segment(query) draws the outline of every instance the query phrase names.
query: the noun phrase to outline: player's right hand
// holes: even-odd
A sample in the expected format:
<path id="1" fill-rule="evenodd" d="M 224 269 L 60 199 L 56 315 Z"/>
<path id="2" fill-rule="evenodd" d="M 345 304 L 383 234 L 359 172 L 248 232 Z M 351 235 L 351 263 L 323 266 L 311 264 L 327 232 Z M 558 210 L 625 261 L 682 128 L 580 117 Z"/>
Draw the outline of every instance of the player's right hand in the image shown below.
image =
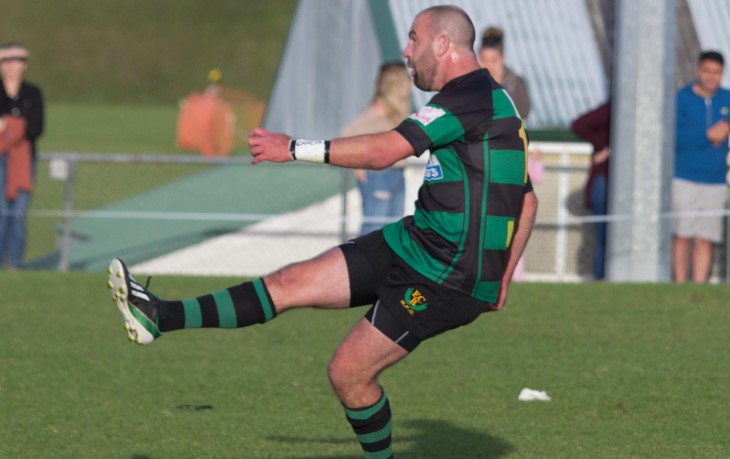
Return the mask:
<path id="1" fill-rule="evenodd" d="M 252 163 L 255 164 L 265 161 L 276 162 L 284 162 L 291 161 L 292 157 L 289 151 L 289 143 L 291 138 L 285 134 L 273 133 L 261 128 L 255 128 L 249 134 L 248 143 L 252 157 Z"/>

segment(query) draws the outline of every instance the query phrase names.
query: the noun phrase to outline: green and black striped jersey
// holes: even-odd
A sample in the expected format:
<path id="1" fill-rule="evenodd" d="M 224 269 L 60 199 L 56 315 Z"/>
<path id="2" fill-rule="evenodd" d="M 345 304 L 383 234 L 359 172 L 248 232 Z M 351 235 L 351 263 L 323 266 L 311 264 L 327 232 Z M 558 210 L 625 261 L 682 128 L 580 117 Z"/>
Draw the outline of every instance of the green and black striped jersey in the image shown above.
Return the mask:
<path id="1" fill-rule="evenodd" d="M 486 70 L 478 70 L 452 80 L 419 111 L 412 115 L 395 129 L 411 143 L 418 156 L 430 150 L 423 183 L 419 190 L 415 214 L 383 228 L 384 237 L 392 250 L 418 272 L 445 287 L 459 291 L 486 302 L 496 302 L 500 283 L 506 266 L 507 254 L 525 193 L 532 190 L 527 171 L 527 135 L 524 124 L 507 92 L 492 79 Z"/>

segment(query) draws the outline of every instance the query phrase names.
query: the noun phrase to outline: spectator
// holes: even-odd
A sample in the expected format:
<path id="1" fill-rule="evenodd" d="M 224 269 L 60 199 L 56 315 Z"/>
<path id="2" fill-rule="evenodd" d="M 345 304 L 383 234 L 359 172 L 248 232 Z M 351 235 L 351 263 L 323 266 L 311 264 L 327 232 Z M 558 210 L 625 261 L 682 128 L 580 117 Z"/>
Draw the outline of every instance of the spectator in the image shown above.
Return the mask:
<path id="1" fill-rule="evenodd" d="M 590 171 L 584 193 L 584 205 L 589 208 L 594 216 L 602 216 L 607 214 L 609 160 L 610 152 L 609 148 L 611 117 L 611 104 L 610 99 L 596 108 L 580 116 L 572 122 L 571 128 L 576 135 L 591 144 L 593 149 Z M 607 224 L 604 220 L 595 223 L 596 237 L 592 266 L 594 279 L 599 280 L 605 278 L 605 259 Z"/>
<path id="2" fill-rule="evenodd" d="M 523 78 L 515 73 L 505 65 L 504 54 L 504 33 L 501 28 L 493 27 L 489 27 L 483 32 L 481 46 L 479 53 L 479 62 L 482 67 L 487 69 L 495 80 L 506 90 L 512 99 L 522 119 L 526 120 L 529 114 L 531 107 L 529 96 L 526 84 Z"/>
<path id="3" fill-rule="evenodd" d="M 702 212 L 720 212 L 724 210 L 727 196 L 726 174 L 727 170 L 728 134 L 730 130 L 730 91 L 719 87 L 724 71 L 724 57 L 716 51 L 701 52 L 696 70 L 696 79 L 678 92 L 676 101 L 676 147 L 675 170 L 672 186 L 672 212 L 680 215 L 672 220 L 672 235 L 673 274 L 675 282 L 684 282 L 688 279 L 690 266 L 692 281 L 699 283 L 707 282 L 711 268 L 713 244 L 722 241 L 722 218 L 719 214 L 710 216 L 682 214 Z"/>
<path id="4" fill-rule="evenodd" d="M 341 135 L 346 137 L 390 131 L 411 113 L 411 79 L 404 63 L 400 62 L 385 63 L 380 67 L 372 100 L 365 110 L 346 126 Z M 359 235 L 364 235 L 402 217 L 404 213 L 405 186 L 404 168 L 407 160 L 401 160 L 389 168 L 382 170 L 356 170 L 356 176 L 361 190 L 363 221 Z"/>
<path id="5" fill-rule="evenodd" d="M 4 265 L 5 255 L 7 251 L 10 269 L 19 269 L 22 265 L 26 240 L 26 216 L 33 186 L 36 152 L 36 140 L 43 132 L 44 116 L 43 100 L 39 88 L 23 80 L 29 56 L 28 51 L 17 43 L 8 43 L 0 46 L 0 70 L 2 81 L 0 88 L 0 132 L 4 138 L 0 148 L 0 268 Z"/>

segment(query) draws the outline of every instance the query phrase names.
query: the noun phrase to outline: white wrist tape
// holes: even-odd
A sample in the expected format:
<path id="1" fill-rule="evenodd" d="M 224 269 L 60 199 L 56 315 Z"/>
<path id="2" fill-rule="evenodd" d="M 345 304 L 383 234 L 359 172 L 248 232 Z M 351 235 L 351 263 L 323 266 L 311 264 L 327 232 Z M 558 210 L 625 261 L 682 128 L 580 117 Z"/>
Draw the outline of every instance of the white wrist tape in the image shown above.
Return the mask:
<path id="1" fill-rule="evenodd" d="M 292 157 L 292 159 L 318 163 L 329 163 L 329 158 L 330 140 L 315 140 L 291 139 L 289 145 L 289 151 Z"/>

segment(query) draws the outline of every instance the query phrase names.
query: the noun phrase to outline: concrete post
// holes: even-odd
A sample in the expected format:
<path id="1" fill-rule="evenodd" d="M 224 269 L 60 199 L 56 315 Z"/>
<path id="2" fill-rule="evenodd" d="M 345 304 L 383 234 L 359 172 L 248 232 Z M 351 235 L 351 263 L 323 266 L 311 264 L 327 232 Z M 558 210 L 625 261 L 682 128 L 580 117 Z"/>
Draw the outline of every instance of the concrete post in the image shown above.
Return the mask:
<path id="1" fill-rule="evenodd" d="M 675 87 L 674 83 L 675 49 L 676 0 L 623 0 L 618 2 L 614 86 L 612 112 L 611 167 L 609 182 L 609 219 L 607 249 L 607 279 L 611 281 L 642 282 L 662 282 L 671 280 L 671 253 L 670 221 L 661 217 L 661 213 L 670 211 L 670 185 L 673 168 L 674 149 Z"/>

